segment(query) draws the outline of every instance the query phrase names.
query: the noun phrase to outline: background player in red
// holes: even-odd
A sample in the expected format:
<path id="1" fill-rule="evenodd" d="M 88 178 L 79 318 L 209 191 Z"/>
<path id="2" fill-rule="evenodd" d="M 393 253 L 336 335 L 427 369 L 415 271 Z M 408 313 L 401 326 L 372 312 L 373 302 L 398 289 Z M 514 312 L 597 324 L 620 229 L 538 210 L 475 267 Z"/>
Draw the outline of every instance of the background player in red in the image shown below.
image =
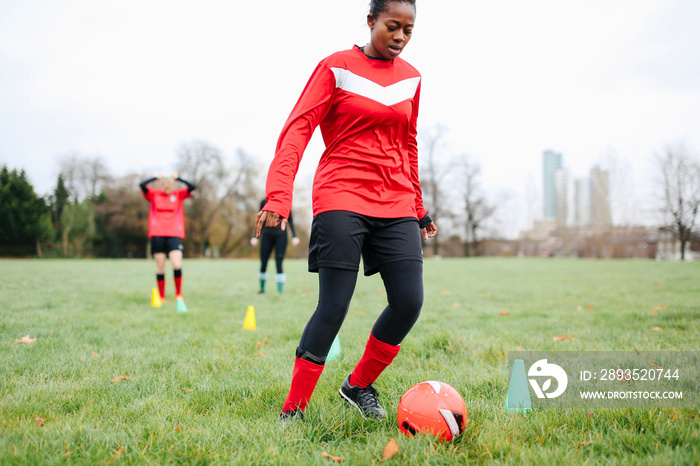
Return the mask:
<path id="1" fill-rule="evenodd" d="M 278 293 L 282 293 L 286 282 L 286 275 L 283 269 L 283 261 L 285 256 L 288 240 L 288 234 L 286 230 L 282 230 L 281 225 L 273 227 L 264 226 L 261 233 L 260 246 L 260 252 L 261 266 L 259 274 L 260 293 L 264 293 L 267 276 L 266 268 L 271 254 L 274 248 L 275 253 L 276 271 L 276 281 Z M 292 245 L 295 246 L 299 244 L 299 239 L 296 234 L 291 210 L 287 221 L 287 225 L 292 234 Z M 251 244 L 255 247 L 258 243 L 258 237 L 252 237 Z M 262 210 L 267 201 L 263 199 L 260 205 L 260 209 Z"/>
<path id="2" fill-rule="evenodd" d="M 371 0 L 367 20 L 371 33 L 368 45 L 336 53 L 319 62 L 282 130 L 268 174 L 266 189 L 267 203 L 256 217 L 256 237 L 264 226 L 286 225 L 292 202 L 293 183 L 302 155 L 316 127 L 320 126 L 326 148 L 319 162 L 313 184 L 313 219 L 309 252 L 309 271 L 319 272 L 319 302 L 303 332 L 297 349 L 291 386 L 279 419 L 302 417 L 324 367 L 326 357 L 348 311 L 362 257 L 365 276 L 380 272 L 387 294 L 388 304 L 373 326 L 361 360 L 340 387 L 340 395 L 367 418 L 382 419 L 386 414 L 372 384 L 397 355 L 402 341 L 418 318 L 423 301 L 421 233 L 424 239 L 437 235 L 437 228 L 424 209 L 418 174 L 417 123 L 421 78 L 417 70 L 398 56 L 411 39 L 416 15 L 415 0 Z"/>
<path id="3" fill-rule="evenodd" d="M 150 203 L 149 216 L 149 237 L 151 241 L 151 252 L 156 262 L 156 279 L 161 299 L 165 302 L 165 269 L 166 257 L 170 259 L 173 270 L 176 298 L 184 301 L 181 291 L 182 283 L 182 269 L 183 245 L 182 240 L 185 236 L 183 201 L 192 196 L 192 192 L 196 187 L 191 183 L 179 177 L 178 173 L 174 172 L 169 177 L 159 174 L 155 177 L 143 181 L 140 186 L 144 196 Z M 174 189 L 177 181 L 187 185 L 184 189 Z M 148 186 L 153 180 L 157 182 L 157 188 Z"/>

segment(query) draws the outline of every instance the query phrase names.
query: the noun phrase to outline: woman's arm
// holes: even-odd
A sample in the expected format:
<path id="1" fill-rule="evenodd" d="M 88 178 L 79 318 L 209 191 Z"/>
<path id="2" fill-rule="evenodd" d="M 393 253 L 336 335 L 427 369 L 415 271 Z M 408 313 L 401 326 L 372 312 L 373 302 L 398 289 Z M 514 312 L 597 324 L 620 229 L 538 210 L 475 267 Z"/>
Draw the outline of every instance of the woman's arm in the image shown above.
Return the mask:
<path id="1" fill-rule="evenodd" d="M 269 169 L 266 184 L 266 194 L 267 204 L 264 208 L 265 211 L 277 213 L 279 217 L 288 218 L 291 209 L 293 193 L 293 183 L 303 154 L 316 128 L 326 115 L 331 106 L 335 92 L 335 76 L 328 66 L 322 62 L 315 69 L 285 124 L 278 139 L 274 158 Z"/>
<path id="2" fill-rule="evenodd" d="M 186 180 L 185 180 L 178 176 L 175 180 L 184 183 L 187 187 L 189 193 L 190 193 L 196 189 L 196 186 Z"/>
<path id="3" fill-rule="evenodd" d="M 415 194 L 415 206 L 417 217 L 420 220 L 427 216 L 428 213 L 423 204 L 422 192 L 419 179 L 418 160 L 417 128 L 417 124 L 421 86 L 419 82 L 413 101 L 413 108 L 411 118 L 409 125 L 408 144 L 408 154 L 410 170 L 410 180 L 413 185 Z"/>
<path id="4" fill-rule="evenodd" d="M 150 178 L 141 182 L 139 186 L 143 193 L 147 195 L 148 191 L 147 185 L 157 179 L 157 177 L 153 177 L 151 178 Z"/>
<path id="5" fill-rule="evenodd" d="M 290 211 L 288 221 L 288 225 L 291 230 L 292 236 L 292 240 L 293 245 L 299 244 L 298 243 L 298 240 L 293 220 L 293 215 L 291 211 L 290 209 Z M 296 239 L 297 241 L 293 241 Z"/>

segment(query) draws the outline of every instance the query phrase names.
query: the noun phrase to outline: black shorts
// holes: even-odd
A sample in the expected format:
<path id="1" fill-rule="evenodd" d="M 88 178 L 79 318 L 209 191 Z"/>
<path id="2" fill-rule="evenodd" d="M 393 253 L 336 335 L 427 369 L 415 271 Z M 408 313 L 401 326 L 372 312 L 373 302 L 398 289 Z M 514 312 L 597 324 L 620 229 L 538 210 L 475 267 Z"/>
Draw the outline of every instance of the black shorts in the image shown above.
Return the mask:
<path id="1" fill-rule="evenodd" d="M 176 250 L 183 251 L 184 249 L 183 243 L 181 238 L 177 237 L 153 236 L 151 239 L 151 251 L 152 255 L 158 253 L 163 253 L 168 254 L 172 251 Z"/>
<path id="2" fill-rule="evenodd" d="M 359 271 L 360 256 L 363 258 L 364 274 L 368 276 L 378 272 L 380 265 L 403 260 L 413 260 L 422 261 L 422 251 L 418 221 L 414 217 L 392 218 L 374 218 L 346 211 L 328 211 L 317 215 L 313 219 L 310 238 L 308 268 L 309 272 L 318 272 L 319 267 L 328 267 Z"/>

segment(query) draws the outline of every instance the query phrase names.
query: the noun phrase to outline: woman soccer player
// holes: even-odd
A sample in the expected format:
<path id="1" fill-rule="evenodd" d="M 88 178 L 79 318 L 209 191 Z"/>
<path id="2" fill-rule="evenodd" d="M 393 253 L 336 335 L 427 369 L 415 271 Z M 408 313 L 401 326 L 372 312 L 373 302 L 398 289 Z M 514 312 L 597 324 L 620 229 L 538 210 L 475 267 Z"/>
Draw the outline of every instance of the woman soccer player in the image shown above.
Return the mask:
<path id="1" fill-rule="evenodd" d="M 283 262 L 285 255 L 288 242 L 288 235 L 286 230 L 282 230 L 281 225 L 273 227 L 263 227 L 260 242 L 260 252 L 261 266 L 259 274 L 260 294 L 265 293 L 265 286 L 267 278 L 266 267 L 273 249 L 275 250 L 276 273 L 276 281 L 278 293 L 282 293 L 284 289 L 284 285 L 286 281 L 286 275 L 283 270 Z M 295 230 L 291 210 L 288 219 L 288 225 L 292 234 L 292 245 L 295 246 L 300 243 Z M 258 243 L 258 237 L 253 237 L 250 242 L 255 247 Z M 262 210 L 267 201 L 263 199 L 260 205 L 260 209 Z"/>
<path id="2" fill-rule="evenodd" d="M 348 311 L 362 256 L 365 276 L 380 272 L 387 294 L 388 304 L 373 326 L 363 356 L 340 388 L 340 395 L 368 418 L 383 419 L 386 413 L 379 403 L 373 383 L 399 352 L 400 344 L 418 318 L 423 300 L 421 233 L 424 239 L 436 236 L 437 228 L 424 209 L 418 174 L 417 123 L 421 78 L 417 70 L 398 57 L 411 38 L 415 20 L 415 0 L 371 0 L 367 22 L 371 32 L 368 45 L 335 53 L 318 64 L 281 132 L 267 178 L 267 203 L 256 217 L 256 237 L 264 226 L 286 225 L 292 202 L 293 181 L 303 153 L 316 127 L 320 125 L 326 148 L 319 162 L 313 184 L 313 217 L 309 254 L 309 271 L 319 272 L 319 302 L 302 334 L 297 350 L 290 390 L 280 413 L 280 420 L 303 415 L 323 369 L 326 357 Z"/>
<path id="3" fill-rule="evenodd" d="M 184 200 L 192 196 L 192 192 L 196 189 L 195 185 L 179 177 L 178 172 L 168 176 L 159 175 L 141 182 L 140 187 L 144 196 L 150 202 L 149 217 L 149 237 L 151 241 L 151 252 L 156 262 L 156 278 L 161 300 L 165 303 L 165 271 L 166 255 L 170 260 L 173 270 L 176 296 L 176 300 L 181 300 L 184 308 L 184 300 L 181 293 L 182 279 L 182 270 L 183 244 L 182 240 L 185 236 L 184 213 L 183 204 Z M 179 181 L 186 185 L 186 189 L 175 190 L 175 184 Z M 153 181 L 157 181 L 157 188 L 146 186 Z"/>

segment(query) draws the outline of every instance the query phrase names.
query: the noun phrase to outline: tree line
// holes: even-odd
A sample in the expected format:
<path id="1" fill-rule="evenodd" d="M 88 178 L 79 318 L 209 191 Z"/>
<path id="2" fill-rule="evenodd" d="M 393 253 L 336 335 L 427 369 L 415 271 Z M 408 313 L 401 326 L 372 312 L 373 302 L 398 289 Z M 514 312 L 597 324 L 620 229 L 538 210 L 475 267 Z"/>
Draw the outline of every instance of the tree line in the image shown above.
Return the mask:
<path id="1" fill-rule="evenodd" d="M 119 177 L 112 176 L 103 158 L 72 153 L 62 157 L 55 187 L 49 195 L 43 197 L 36 194 L 25 173 L 3 166 L 0 170 L 0 256 L 76 257 L 147 257 L 149 245 L 147 238 L 148 206 L 138 186 L 140 182 L 154 175 L 149 173 L 132 173 Z M 186 223 L 185 254 L 191 257 L 249 257 L 256 253 L 248 240 L 254 235 L 254 220 L 264 193 L 264 164 L 241 148 L 227 158 L 220 149 L 205 141 L 195 140 L 182 144 L 176 151 L 175 170 L 197 186 L 196 195 L 185 203 Z M 445 144 L 446 128 L 438 125 L 424 130 L 419 135 L 421 184 L 425 204 L 441 233 L 426 246 L 431 254 L 473 256 L 487 253 L 480 247 L 482 240 L 502 238 L 498 225 L 513 212 L 508 210 L 511 193 L 489 193 L 481 184 L 481 164 L 467 153 L 453 153 Z M 684 146 L 667 146 L 654 160 L 658 175 L 653 188 L 660 227 L 679 241 L 683 259 L 690 242 L 698 239 L 697 213 L 700 208 L 700 163 Z M 295 189 L 295 225 L 302 244 L 307 244 L 311 211 L 308 188 L 297 182 Z M 289 253 L 303 257 L 305 248 L 295 248 Z M 611 191 L 626 191 L 613 185 Z"/>
<path id="2" fill-rule="evenodd" d="M 102 158 L 72 153 L 62 157 L 55 187 L 49 195 L 43 197 L 36 194 L 24 171 L 3 166 L 0 171 L 0 256 L 76 257 L 147 257 L 149 245 L 147 238 L 149 205 L 138 186 L 140 182 L 154 175 L 149 173 L 132 173 L 118 177 L 113 176 Z M 191 141 L 180 146 L 176 152 L 175 169 L 197 186 L 196 195 L 185 203 L 186 225 L 185 252 L 190 256 L 214 255 L 224 257 L 249 256 L 254 252 L 249 242 L 253 235 L 254 219 L 264 194 L 264 181 L 260 162 L 240 148 L 231 158 L 225 158 L 220 149 L 204 141 Z"/>
<path id="3" fill-rule="evenodd" d="M 140 182 L 154 175 L 149 173 L 132 173 L 118 177 L 113 176 L 102 157 L 69 153 L 60 158 L 56 185 L 49 195 L 41 197 L 35 193 L 24 172 L 3 167 L 0 195 L 13 200 L 0 203 L 0 255 L 52 257 L 146 257 L 149 251 L 147 238 L 148 206 L 138 186 Z M 255 253 L 249 241 L 254 234 L 254 220 L 264 195 L 265 176 L 263 163 L 240 148 L 231 157 L 225 157 L 220 149 L 205 141 L 196 140 L 182 144 L 176 151 L 175 170 L 197 187 L 194 197 L 185 202 L 186 227 L 185 254 L 191 257 L 247 257 Z M 455 212 L 449 198 L 454 190 L 444 188 L 444 176 L 449 170 L 454 176 L 454 171 L 443 158 L 442 135 L 446 129 L 438 127 L 427 130 L 421 137 L 421 145 L 426 147 L 428 155 L 422 165 L 424 199 L 433 219 L 447 232 L 456 230 L 448 225 L 468 217 L 470 222 L 464 226 L 472 239 L 465 242 L 465 255 L 475 255 L 476 232 L 484 228 L 479 222 L 490 216 L 495 210 L 478 186 L 477 179 L 480 169 L 477 162 L 465 155 L 460 156 L 460 165 L 465 170 L 464 212 Z M 307 243 L 310 225 L 310 189 L 298 182 L 295 188 L 295 227 L 303 245 Z M 439 239 L 432 244 L 434 254 L 439 254 L 441 248 Z M 295 248 L 289 253 L 304 256 L 304 248 Z"/>

